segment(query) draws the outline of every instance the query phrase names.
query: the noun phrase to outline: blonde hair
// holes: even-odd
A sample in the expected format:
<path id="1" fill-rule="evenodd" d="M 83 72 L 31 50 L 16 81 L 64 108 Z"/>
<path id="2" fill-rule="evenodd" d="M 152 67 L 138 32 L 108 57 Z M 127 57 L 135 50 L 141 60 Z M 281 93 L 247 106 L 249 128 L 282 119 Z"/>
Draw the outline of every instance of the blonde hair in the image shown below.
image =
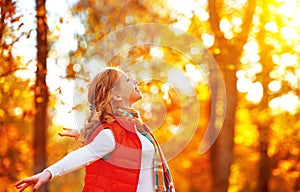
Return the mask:
<path id="1" fill-rule="evenodd" d="M 112 109 L 111 94 L 112 96 L 113 89 L 119 89 L 119 84 L 118 79 L 120 70 L 117 68 L 107 68 L 95 76 L 89 85 L 88 92 L 88 101 L 90 104 L 90 109 L 89 114 L 86 120 L 85 125 L 80 132 L 81 144 L 87 144 L 88 139 L 96 128 L 103 123 L 111 123 L 114 121 Z"/>

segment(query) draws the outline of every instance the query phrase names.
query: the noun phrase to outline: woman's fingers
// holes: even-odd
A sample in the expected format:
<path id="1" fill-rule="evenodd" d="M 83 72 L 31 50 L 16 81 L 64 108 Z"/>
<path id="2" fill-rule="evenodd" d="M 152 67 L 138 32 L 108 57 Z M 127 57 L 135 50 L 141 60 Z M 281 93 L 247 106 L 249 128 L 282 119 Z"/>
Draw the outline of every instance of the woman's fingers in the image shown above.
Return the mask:
<path id="1" fill-rule="evenodd" d="M 28 184 L 25 183 L 19 183 L 15 185 L 17 189 L 21 189 L 26 185 Z"/>
<path id="2" fill-rule="evenodd" d="M 15 184 L 16 188 L 20 191 L 18 192 L 22 192 L 28 187 L 34 185 L 33 190 L 33 191 L 37 191 L 41 186 L 42 185 L 51 179 L 52 176 L 50 171 L 44 170 L 43 172 L 39 173 L 28 178 L 23 179 L 19 181 Z"/>
<path id="3" fill-rule="evenodd" d="M 34 184 L 35 183 L 34 180 L 34 178 L 33 180 L 30 176 L 30 178 L 23 179 L 19 181 L 15 184 L 16 188 L 17 186 L 21 186 L 23 184 Z"/>
<path id="4" fill-rule="evenodd" d="M 39 180 L 33 188 L 33 191 L 35 192 L 36 191 L 40 188 L 42 184 L 45 184 L 40 181 Z"/>
<path id="5" fill-rule="evenodd" d="M 22 185 L 20 189 L 19 187 L 19 192 L 23 192 L 26 188 L 30 186 L 31 185 L 26 183 Z"/>
<path id="6" fill-rule="evenodd" d="M 63 126 L 63 130 L 69 131 L 72 130 L 72 129 L 64 127 Z"/>
<path id="7" fill-rule="evenodd" d="M 15 184 L 16 188 L 18 188 L 24 183 L 23 179 L 19 181 Z"/>
<path id="8" fill-rule="evenodd" d="M 23 179 L 19 181 L 15 184 L 16 187 L 19 191 L 20 192 L 24 191 L 26 188 L 30 186 L 35 184 L 36 182 L 36 180 L 35 179 L 30 177 L 30 178 Z"/>
<path id="9" fill-rule="evenodd" d="M 15 187 L 18 189 L 19 192 L 25 191 L 23 190 L 26 189 L 29 185 L 28 186 L 25 182 L 25 184 L 21 184 Z"/>
<path id="10" fill-rule="evenodd" d="M 66 131 L 62 132 L 59 132 L 59 134 L 58 132 L 59 136 L 64 136 L 73 137 L 77 138 L 79 134 L 77 130 L 72 129 L 68 128 L 62 128 Z"/>

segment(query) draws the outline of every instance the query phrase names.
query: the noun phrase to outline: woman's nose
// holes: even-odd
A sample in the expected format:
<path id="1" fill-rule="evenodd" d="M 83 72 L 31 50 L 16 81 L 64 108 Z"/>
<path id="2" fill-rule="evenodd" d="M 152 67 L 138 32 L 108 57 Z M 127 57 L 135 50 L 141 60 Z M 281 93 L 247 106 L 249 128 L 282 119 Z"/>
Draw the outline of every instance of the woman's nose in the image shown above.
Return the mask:
<path id="1" fill-rule="evenodd" d="M 138 84 L 138 80 L 133 80 L 133 82 L 135 85 Z"/>

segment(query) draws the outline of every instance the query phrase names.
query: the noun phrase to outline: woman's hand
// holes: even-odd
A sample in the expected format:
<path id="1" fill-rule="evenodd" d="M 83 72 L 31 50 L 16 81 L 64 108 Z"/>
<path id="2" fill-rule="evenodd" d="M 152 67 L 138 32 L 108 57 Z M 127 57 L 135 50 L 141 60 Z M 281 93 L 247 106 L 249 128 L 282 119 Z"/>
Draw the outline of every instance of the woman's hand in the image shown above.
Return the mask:
<path id="1" fill-rule="evenodd" d="M 36 191 L 44 184 L 50 180 L 52 176 L 50 172 L 46 170 L 42 171 L 44 172 L 39 173 L 28 178 L 23 179 L 17 182 L 15 185 L 19 192 L 25 191 L 24 190 L 28 187 L 34 185 L 33 187 L 33 191 L 35 192 Z"/>
<path id="2" fill-rule="evenodd" d="M 64 130 L 64 132 L 59 132 L 59 134 L 58 132 L 59 136 L 63 137 L 64 136 L 72 137 L 76 139 L 77 140 L 79 136 L 79 132 L 76 130 L 68 128 L 63 128 Z"/>

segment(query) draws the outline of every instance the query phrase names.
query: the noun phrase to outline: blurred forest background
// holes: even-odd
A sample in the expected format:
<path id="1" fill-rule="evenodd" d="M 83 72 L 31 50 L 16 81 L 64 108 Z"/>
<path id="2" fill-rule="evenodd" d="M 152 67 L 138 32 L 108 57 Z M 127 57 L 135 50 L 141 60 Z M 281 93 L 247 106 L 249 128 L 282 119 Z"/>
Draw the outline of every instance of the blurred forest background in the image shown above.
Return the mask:
<path id="1" fill-rule="evenodd" d="M 0 0 L 0 7 L 0 150 L 0 191 L 15 191 L 14 184 L 17 180 L 29 176 L 51 164 L 79 146 L 73 139 L 60 137 L 56 134 L 64 127 L 74 128 L 73 111 L 86 111 L 88 106 L 83 104 L 73 105 L 73 88 L 80 93 L 85 93 L 84 87 L 74 86 L 76 80 L 87 82 L 95 69 L 104 65 L 100 54 L 87 62 L 88 50 L 92 48 L 97 50 L 95 43 L 103 38 L 109 33 L 135 24 L 156 23 L 173 26 L 191 34 L 204 44 L 215 59 L 222 73 L 226 87 L 226 114 L 223 126 L 214 145 L 206 153 L 201 153 L 199 147 L 212 114 L 220 113 L 220 109 L 211 107 L 210 87 L 205 79 L 205 65 L 197 65 L 175 50 L 160 46 L 141 45 L 127 49 L 112 59 L 111 65 L 133 64 L 142 60 L 149 60 L 157 58 L 175 66 L 188 76 L 194 83 L 200 110 L 199 124 L 191 140 L 181 153 L 169 161 L 176 187 L 178 192 L 218 191 L 275 192 L 293 192 L 300 191 L 300 136 L 299 128 L 300 96 L 300 0 L 294 0 L 155 0 L 80 0 L 35 0 Z M 154 99 L 160 99 L 168 113 L 167 121 L 162 125 L 163 129 L 156 130 L 155 134 L 161 143 L 177 132 L 173 130 L 180 121 L 180 102 L 173 88 L 168 89 L 159 82 L 152 81 L 139 84 L 145 96 L 144 104 Z M 52 180 L 40 191 L 80 191 L 83 184 L 84 169 Z M 160 113 L 155 113 L 155 107 L 139 104 L 144 120 L 159 118 Z M 176 42 L 185 46 L 185 42 Z"/>

